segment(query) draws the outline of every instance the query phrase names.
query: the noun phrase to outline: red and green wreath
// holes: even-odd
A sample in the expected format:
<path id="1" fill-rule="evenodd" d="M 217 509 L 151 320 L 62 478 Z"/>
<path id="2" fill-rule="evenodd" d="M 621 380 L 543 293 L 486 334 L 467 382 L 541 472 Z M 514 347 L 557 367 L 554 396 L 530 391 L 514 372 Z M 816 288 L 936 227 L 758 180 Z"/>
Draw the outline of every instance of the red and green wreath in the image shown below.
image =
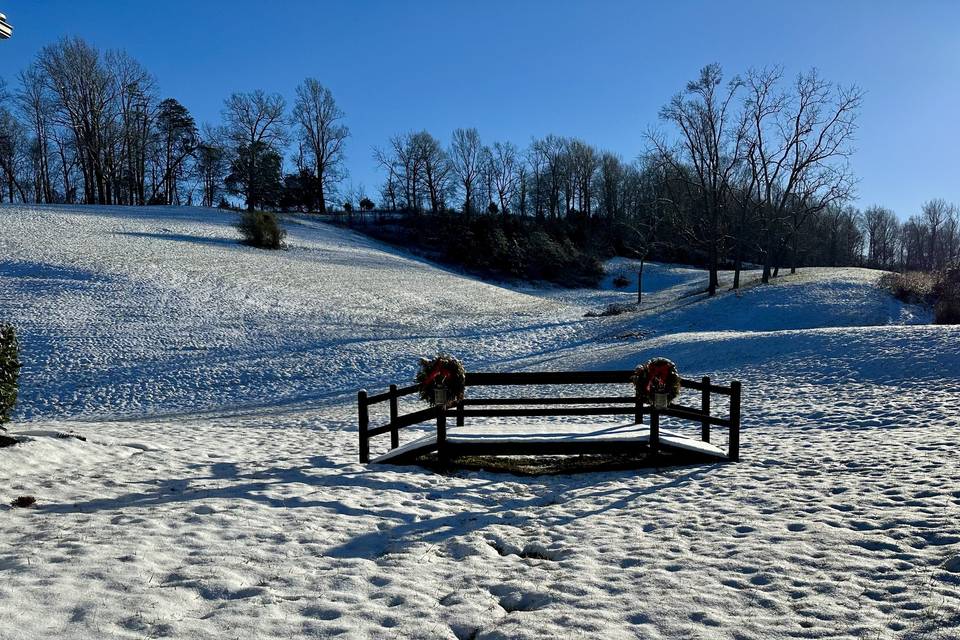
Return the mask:
<path id="1" fill-rule="evenodd" d="M 654 395 L 658 393 L 666 393 L 669 401 L 673 401 L 679 394 L 681 389 L 681 379 L 676 366 L 671 360 L 664 358 L 653 358 L 646 362 L 637 366 L 631 379 L 643 400 L 649 404 L 654 404 Z"/>
<path id="2" fill-rule="evenodd" d="M 432 359 L 421 358 L 416 380 L 419 385 L 419 394 L 421 399 L 433 404 L 435 398 L 434 391 L 441 386 L 446 389 L 447 405 L 453 404 L 463 399 L 465 389 L 466 373 L 461 361 L 450 355 L 441 353 Z"/>

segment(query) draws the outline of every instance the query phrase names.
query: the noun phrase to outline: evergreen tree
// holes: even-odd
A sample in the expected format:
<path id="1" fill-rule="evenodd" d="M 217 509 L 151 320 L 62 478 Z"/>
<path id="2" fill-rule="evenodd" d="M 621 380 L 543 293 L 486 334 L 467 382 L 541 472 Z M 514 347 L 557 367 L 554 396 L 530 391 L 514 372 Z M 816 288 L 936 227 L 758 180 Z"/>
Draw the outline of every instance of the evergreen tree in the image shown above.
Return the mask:
<path id="1" fill-rule="evenodd" d="M 279 203 L 282 187 L 281 159 L 278 153 L 264 143 L 255 143 L 251 146 L 245 145 L 240 146 L 236 157 L 231 164 L 231 172 L 226 179 L 226 188 L 235 195 L 245 196 L 247 208 L 252 209 L 276 207 Z"/>

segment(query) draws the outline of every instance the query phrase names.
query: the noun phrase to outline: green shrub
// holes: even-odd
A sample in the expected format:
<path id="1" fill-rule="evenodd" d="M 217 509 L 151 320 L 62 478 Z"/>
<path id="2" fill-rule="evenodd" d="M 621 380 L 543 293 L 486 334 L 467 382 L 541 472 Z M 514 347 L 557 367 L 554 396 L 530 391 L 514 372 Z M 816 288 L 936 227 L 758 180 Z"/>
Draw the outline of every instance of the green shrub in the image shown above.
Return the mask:
<path id="1" fill-rule="evenodd" d="M 279 249 L 283 246 L 283 242 L 286 232 L 280 225 L 275 214 L 270 212 L 254 211 L 246 211 L 242 215 L 237 227 L 243 237 L 243 243 L 255 247 L 267 249 Z"/>
<path id="2" fill-rule="evenodd" d="M 0 429 L 9 419 L 17 400 L 19 374 L 21 365 L 19 357 L 19 343 L 13 326 L 6 324 L 0 324 Z"/>

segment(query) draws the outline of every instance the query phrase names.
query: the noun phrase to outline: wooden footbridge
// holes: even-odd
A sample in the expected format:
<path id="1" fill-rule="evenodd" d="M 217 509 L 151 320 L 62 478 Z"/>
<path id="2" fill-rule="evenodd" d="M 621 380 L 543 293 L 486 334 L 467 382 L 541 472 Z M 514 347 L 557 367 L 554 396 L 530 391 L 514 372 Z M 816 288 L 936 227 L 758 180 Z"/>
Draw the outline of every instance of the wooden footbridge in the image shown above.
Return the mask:
<path id="1" fill-rule="evenodd" d="M 510 397 L 473 397 L 472 391 L 485 387 L 599 385 L 628 385 L 632 392 L 631 370 L 619 371 L 486 373 L 466 373 L 467 397 L 451 406 L 433 406 L 400 415 L 400 398 L 418 393 L 418 384 L 402 387 L 391 385 L 387 391 L 370 396 L 364 389 L 358 393 L 359 435 L 359 458 L 364 463 L 412 464 L 425 455 L 435 453 L 443 465 L 460 456 L 518 456 L 608 454 L 647 456 L 658 462 L 739 460 L 741 384 L 735 380 L 728 386 L 714 385 L 707 376 L 699 380 L 681 379 L 681 388 L 699 392 L 699 407 L 674 404 L 659 410 L 644 402 L 638 391 L 627 395 Z M 629 423 L 583 421 L 569 422 L 550 421 L 543 419 L 563 416 L 626 416 Z M 424 423 L 435 424 L 435 428 L 404 444 L 400 445 L 400 431 Z M 370 438 L 390 434 L 390 450 L 370 460 Z M 370 408 L 386 402 L 390 421 L 376 426 L 370 426 Z M 711 442 L 711 426 L 725 427 L 729 434 L 726 452 Z M 713 396 L 728 396 L 728 417 L 711 415 Z M 698 434 L 679 429 L 692 423 L 699 426 Z M 668 421 L 678 429 L 661 429 L 661 421 Z M 494 418 L 498 421 L 477 421 L 478 418 Z"/>

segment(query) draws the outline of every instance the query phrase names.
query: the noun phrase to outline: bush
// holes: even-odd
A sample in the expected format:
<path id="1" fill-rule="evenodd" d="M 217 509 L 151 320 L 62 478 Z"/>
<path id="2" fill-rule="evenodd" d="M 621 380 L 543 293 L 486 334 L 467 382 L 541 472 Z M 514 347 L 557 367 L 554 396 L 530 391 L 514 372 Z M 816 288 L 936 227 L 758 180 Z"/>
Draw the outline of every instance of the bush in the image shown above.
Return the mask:
<path id="1" fill-rule="evenodd" d="M 255 247 L 267 249 L 279 249 L 283 246 L 282 242 L 287 232 L 280 226 L 275 214 L 269 212 L 255 211 L 246 211 L 242 216 L 237 228 L 243 237 L 243 243 Z"/>
<path id="2" fill-rule="evenodd" d="M 17 400 L 18 390 L 18 382 L 21 365 L 19 357 L 19 343 L 14 328 L 7 324 L 0 324 L 0 430 L 4 423 L 8 421 Z"/>
<path id="3" fill-rule="evenodd" d="M 904 302 L 912 304 L 933 304 L 935 299 L 934 287 L 936 283 L 936 278 L 934 274 L 925 272 L 908 272 L 903 274 L 897 273 L 887 273 L 880 278 L 879 285 L 889 291 L 895 297 Z"/>
<path id="4" fill-rule="evenodd" d="M 937 298 L 937 302 L 934 306 L 934 323 L 939 324 L 960 324 L 960 265 L 942 271 L 934 287 L 934 292 Z"/>
<path id="5" fill-rule="evenodd" d="M 938 273 L 918 272 L 909 272 L 904 274 L 888 273 L 881 277 L 879 284 L 888 290 L 898 299 L 907 303 L 932 306 L 934 311 L 934 324 L 960 324 L 960 267 L 955 266 Z"/>
<path id="6" fill-rule="evenodd" d="M 618 274 L 612 281 L 613 286 L 617 288 L 625 288 L 630 284 L 630 280 L 622 274 Z"/>

